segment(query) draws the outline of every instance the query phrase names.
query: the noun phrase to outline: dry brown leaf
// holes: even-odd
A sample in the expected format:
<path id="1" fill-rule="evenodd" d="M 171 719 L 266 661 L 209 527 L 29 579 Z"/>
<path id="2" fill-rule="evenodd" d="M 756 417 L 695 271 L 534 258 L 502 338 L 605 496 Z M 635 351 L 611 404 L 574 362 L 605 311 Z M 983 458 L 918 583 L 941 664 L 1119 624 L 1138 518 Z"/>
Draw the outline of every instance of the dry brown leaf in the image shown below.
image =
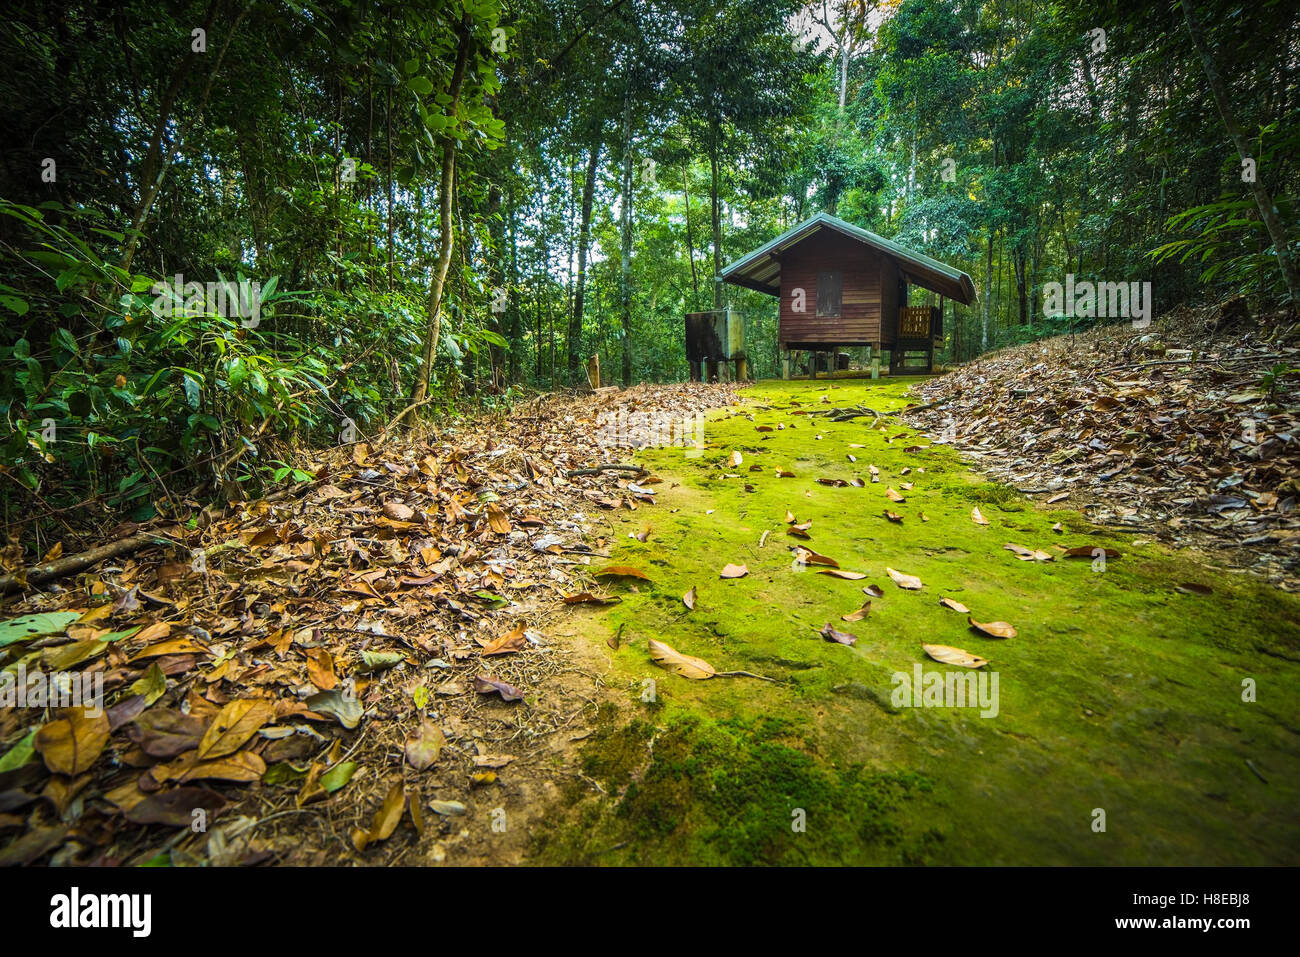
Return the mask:
<path id="1" fill-rule="evenodd" d="M 649 638 L 649 651 L 652 659 L 657 664 L 684 677 L 697 680 L 707 679 L 716 675 L 716 671 L 711 664 L 699 658 L 683 654 L 665 643 Z"/>
<path id="2" fill-rule="evenodd" d="M 149 777 L 161 784 L 171 780 L 184 783 L 199 780 L 221 780 L 242 783 L 249 783 L 259 780 L 266 771 L 266 765 L 261 757 L 248 751 L 243 751 L 207 761 L 199 761 L 197 751 L 189 751 L 167 763 L 156 765 L 148 772 Z"/>
<path id="3" fill-rule="evenodd" d="M 858 639 L 854 635 L 836 630 L 831 623 L 827 623 L 820 632 L 821 636 L 830 641 L 846 645 L 854 645 Z"/>
<path id="4" fill-rule="evenodd" d="M 988 660 L 967 652 L 962 649 L 950 646 L 933 644 L 921 644 L 925 653 L 933 659 L 942 663 L 975 669 L 987 664 Z"/>
<path id="5" fill-rule="evenodd" d="M 861 580 L 868 576 L 864 573 L 836 568 L 819 570 L 818 574 L 831 576 L 846 580 Z"/>
<path id="6" fill-rule="evenodd" d="M 694 586 L 682 596 L 683 604 L 690 610 L 694 610 L 697 596 L 697 590 Z"/>
<path id="7" fill-rule="evenodd" d="M 1030 549 L 1020 545 L 1012 543 L 1008 543 L 1004 545 L 1004 549 L 1012 551 L 1020 560 L 1027 561 L 1054 561 L 1054 556 L 1040 550 Z"/>
<path id="8" fill-rule="evenodd" d="M 871 606 L 871 602 L 867 602 L 860 608 L 842 616 L 842 620 L 850 622 L 854 622 L 862 620 L 869 614 Z"/>
<path id="9" fill-rule="evenodd" d="M 990 525 L 989 521 L 983 516 L 978 506 L 977 506 L 972 509 L 971 516 L 972 520 L 977 524 L 982 525 Z"/>
<path id="10" fill-rule="evenodd" d="M 827 556 L 821 555 L 807 548 L 800 546 L 794 549 L 795 558 L 798 563 L 806 565 L 818 565 L 837 568 L 840 566 L 837 561 Z"/>
<path id="11" fill-rule="evenodd" d="M 375 814 L 368 832 L 355 828 L 353 832 L 353 843 L 359 852 L 364 850 L 369 843 L 385 840 L 394 832 L 405 810 L 406 802 L 406 795 L 403 782 L 399 780 L 392 785 L 381 807 Z"/>
<path id="12" fill-rule="evenodd" d="M 445 742 L 445 736 L 439 727 L 422 716 L 418 731 L 407 738 L 404 748 L 405 757 L 409 764 L 418 771 L 426 770 L 436 761 Z"/>
<path id="13" fill-rule="evenodd" d="M 524 693 L 519 689 L 505 682 L 488 675 L 480 675 L 475 677 L 475 690 L 481 694 L 488 694 L 497 693 L 503 701 L 510 702 L 524 700 Z"/>
<path id="14" fill-rule="evenodd" d="M 499 655 L 523 651 L 528 645 L 524 626 L 520 625 L 511 631 L 493 640 L 483 647 L 483 656 Z"/>
<path id="15" fill-rule="evenodd" d="M 498 534 L 510 534 L 512 527 L 508 515 L 501 507 L 494 503 L 489 503 L 486 508 L 486 513 L 489 525 L 494 532 Z"/>
<path id="16" fill-rule="evenodd" d="M 918 577 L 897 571 L 891 568 L 887 567 L 886 572 L 898 587 L 908 590 L 918 590 L 922 589 L 923 585 L 922 581 Z"/>
<path id="17" fill-rule="evenodd" d="M 52 772 L 69 776 L 81 774 L 90 768 L 105 748 L 110 734 L 110 720 L 101 709 L 99 716 L 91 717 L 85 708 L 79 706 L 65 709 L 59 718 L 42 726 L 33 739 L 32 746 L 42 757 L 48 769 Z"/>
<path id="18" fill-rule="evenodd" d="M 941 597 L 939 603 L 944 606 L 962 614 L 969 614 L 970 610 L 967 606 L 953 599 L 946 597 Z"/>
<path id="19" fill-rule="evenodd" d="M 726 579 L 732 579 L 744 577 L 748 574 L 748 567 L 744 564 L 737 565 L 728 563 L 720 572 L 720 577 Z"/>
<path id="20" fill-rule="evenodd" d="M 587 603 L 601 605 L 608 605 L 621 602 L 621 598 L 617 596 L 606 596 L 596 595 L 588 591 L 585 591 L 580 593 L 562 596 L 565 604 L 582 604 Z"/>
<path id="21" fill-rule="evenodd" d="M 973 617 L 969 617 L 968 621 L 971 627 L 990 637 L 1004 639 L 1016 637 L 1017 633 L 1015 628 L 1007 622 L 1000 621 L 979 623 Z"/>
<path id="22" fill-rule="evenodd" d="M 323 646 L 306 650 L 308 679 L 320 690 L 327 691 L 335 687 L 338 681 L 334 668 L 332 655 Z"/>
<path id="23" fill-rule="evenodd" d="M 209 650 L 188 636 L 160 642 L 154 645 L 146 647 L 129 659 L 131 663 L 153 657 L 186 654 L 207 654 Z"/>
<path id="24" fill-rule="evenodd" d="M 595 577 L 631 577 L 646 580 L 650 580 L 648 575 L 644 572 L 636 568 L 629 566 L 611 566 L 594 572 Z"/>
<path id="25" fill-rule="evenodd" d="M 410 521 L 414 515 L 414 510 L 405 504 L 398 502 L 390 501 L 384 503 L 382 510 L 384 515 L 396 521 Z"/>
<path id="26" fill-rule="evenodd" d="M 205 733 L 196 751 L 199 759 L 208 760 L 233 753 L 252 737 L 274 714 L 273 704 L 264 698 L 242 698 L 230 702 L 223 707 Z"/>

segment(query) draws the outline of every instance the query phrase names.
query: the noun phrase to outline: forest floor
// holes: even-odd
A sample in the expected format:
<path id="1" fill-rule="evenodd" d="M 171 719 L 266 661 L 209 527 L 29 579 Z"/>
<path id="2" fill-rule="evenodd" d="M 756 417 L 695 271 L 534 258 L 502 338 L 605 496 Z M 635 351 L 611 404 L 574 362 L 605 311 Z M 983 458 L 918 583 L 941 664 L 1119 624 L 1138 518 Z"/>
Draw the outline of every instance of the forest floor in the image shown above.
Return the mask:
<path id="1" fill-rule="evenodd" d="M 938 444 L 907 413 L 949 378 L 765 382 L 750 386 L 662 386 L 532 403 L 494 421 L 311 464 L 316 477 L 300 497 L 160 529 L 173 550 L 109 564 L 54 593 L 11 604 L 5 614 L 64 614 L 0 634 L 8 665 L 105 671 L 110 707 L 103 719 L 0 710 L 0 860 L 119 863 L 1040 864 L 1294 864 L 1300 861 L 1300 600 L 1284 575 L 1245 571 L 1238 539 L 1174 540 L 1154 525 L 1107 522 L 1073 495 L 1050 504 L 976 470 L 961 449 L 978 417 L 960 416 L 952 443 Z M 703 412 L 702 447 L 610 448 L 608 427 L 618 408 L 677 422 Z M 899 676 L 979 674 L 996 697 L 971 708 L 898 694 Z M 569 473 L 606 461 L 636 462 L 645 472 Z M 1292 516 L 1284 494 L 1280 516 L 1257 532 L 1286 531 Z M 1014 426 L 1039 433 L 1034 405 Z M 197 831 L 194 810 L 207 807 L 216 823 Z M 196 546 L 209 556 L 204 575 L 191 571 Z"/>

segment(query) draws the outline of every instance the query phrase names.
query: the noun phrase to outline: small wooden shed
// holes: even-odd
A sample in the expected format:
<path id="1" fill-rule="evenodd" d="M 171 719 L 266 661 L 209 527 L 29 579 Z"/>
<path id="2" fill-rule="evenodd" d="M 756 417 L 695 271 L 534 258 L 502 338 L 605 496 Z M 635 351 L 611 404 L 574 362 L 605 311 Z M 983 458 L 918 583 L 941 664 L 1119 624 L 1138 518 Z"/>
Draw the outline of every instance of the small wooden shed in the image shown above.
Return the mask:
<path id="1" fill-rule="evenodd" d="M 685 314 L 685 346 L 692 381 L 717 381 L 720 369 L 725 370 L 729 362 L 736 362 L 735 380 L 743 381 L 747 376 L 743 318 L 735 310 L 728 309 L 718 312 L 711 311 Z"/>
<path id="2" fill-rule="evenodd" d="M 847 347 L 871 348 L 873 374 L 877 374 L 881 351 L 889 351 L 891 370 L 901 370 L 907 356 L 924 353 L 926 372 L 932 368 L 934 339 L 943 335 L 943 306 L 945 298 L 970 306 L 977 294 L 970 275 L 826 213 L 820 213 L 786 231 L 758 249 L 721 270 L 722 280 L 779 297 L 778 343 L 786 354 L 799 349 L 816 353 Z M 939 306 L 908 306 L 908 286 L 917 286 L 939 294 Z"/>

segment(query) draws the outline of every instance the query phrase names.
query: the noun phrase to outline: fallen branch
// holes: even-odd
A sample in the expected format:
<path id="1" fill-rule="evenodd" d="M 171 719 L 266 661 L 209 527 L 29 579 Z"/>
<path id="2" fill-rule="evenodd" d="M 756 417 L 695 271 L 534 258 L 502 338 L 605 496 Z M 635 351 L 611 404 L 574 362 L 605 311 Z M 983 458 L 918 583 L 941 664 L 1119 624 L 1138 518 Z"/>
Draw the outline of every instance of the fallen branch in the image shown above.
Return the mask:
<path id="1" fill-rule="evenodd" d="M 27 568 L 16 574 L 0 576 L 0 594 L 5 594 L 31 586 L 40 585 L 84 570 L 102 561 L 130 554 L 150 545 L 178 546 L 182 544 L 157 532 L 146 532 L 133 535 L 49 562 Z M 315 483 L 300 483 L 300 485 L 273 493 L 265 498 L 264 502 L 276 502 L 305 491 L 305 487 Z M 225 517 L 232 509 L 208 514 L 210 524 Z M 222 543 L 207 551 L 211 553 L 231 547 L 230 543 Z"/>
<path id="2" fill-rule="evenodd" d="M 29 568 L 19 574 L 0 577 L 0 594 L 18 590 L 29 585 L 37 585 L 81 571 L 99 562 L 132 553 L 150 544 L 175 544 L 172 540 L 151 532 L 131 536 L 93 548 L 83 552 Z"/>
<path id="3" fill-rule="evenodd" d="M 849 421 L 855 418 L 870 415 L 874 416 L 873 427 L 883 418 L 882 413 L 861 405 L 849 408 L 812 411 L 808 415 L 825 415 L 832 421 L 840 422 Z"/>
<path id="4" fill-rule="evenodd" d="M 719 677 L 743 676 L 776 683 L 776 679 L 771 678 L 744 671 L 728 671 L 726 672 L 716 672 L 714 676 Z"/>
<path id="5" fill-rule="evenodd" d="M 961 393 L 957 393 L 951 397 L 917 406 L 907 407 L 901 410 L 899 414 L 907 415 L 945 406 L 961 397 Z"/>
<path id="6" fill-rule="evenodd" d="M 584 475 L 595 475 L 607 471 L 625 471 L 639 473 L 648 473 L 649 470 L 641 466 L 625 464 L 607 464 L 593 467 L 570 470 L 565 473 L 566 479 Z"/>

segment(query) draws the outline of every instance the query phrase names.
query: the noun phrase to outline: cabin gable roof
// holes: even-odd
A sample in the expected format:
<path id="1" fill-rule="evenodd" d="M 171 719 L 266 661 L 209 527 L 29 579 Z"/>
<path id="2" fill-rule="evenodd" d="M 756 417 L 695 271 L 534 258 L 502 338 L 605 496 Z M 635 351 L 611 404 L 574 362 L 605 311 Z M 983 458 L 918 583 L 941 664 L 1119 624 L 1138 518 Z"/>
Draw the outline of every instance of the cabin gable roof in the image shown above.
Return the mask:
<path id="1" fill-rule="evenodd" d="M 969 275 L 923 254 L 911 250 L 881 236 L 826 213 L 822 212 L 789 229 L 758 249 L 725 267 L 719 275 L 723 280 L 775 296 L 780 296 L 781 255 L 813 236 L 830 230 L 876 250 L 896 261 L 914 284 L 941 294 L 967 305 L 975 301 L 976 295 L 974 284 Z"/>

